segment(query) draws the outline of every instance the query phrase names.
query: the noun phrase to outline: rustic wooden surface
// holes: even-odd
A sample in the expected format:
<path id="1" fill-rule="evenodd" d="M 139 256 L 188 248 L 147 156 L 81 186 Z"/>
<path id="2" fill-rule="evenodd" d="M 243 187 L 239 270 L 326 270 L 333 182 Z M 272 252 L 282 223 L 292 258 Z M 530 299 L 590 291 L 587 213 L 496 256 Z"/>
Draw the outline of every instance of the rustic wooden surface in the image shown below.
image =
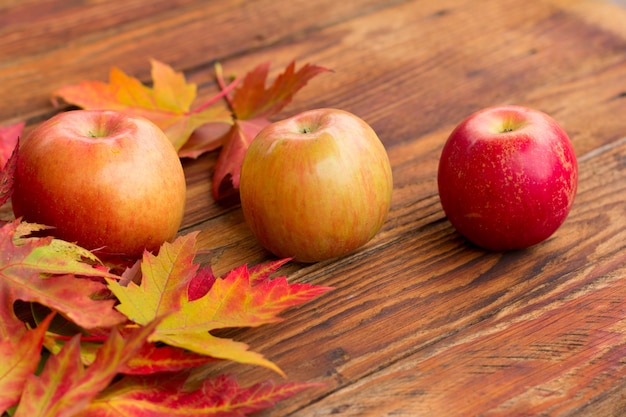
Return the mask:
<path id="1" fill-rule="evenodd" d="M 310 265 L 289 264 L 283 270 L 292 280 L 334 286 L 336 290 L 286 314 L 284 323 L 232 333 L 284 369 L 290 380 L 325 382 L 327 387 L 306 391 L 261 414 L 265 416 L 623 416 L 626 411 L 626 10 L 611 2 L 584 0 L 350 0 L 259 0 L 255 1 L 161 0 L 0 0 L 0 124 L 27 121 L 26 131 L 56 112 L 49 100 L 52 89 L 90 79 L 107 80 L 112 65 L 149 82 L 149 57 L 168 63 L 199 85 L 200 100 L 214 95 L 213 63 L 219 59 L 227 73 L 243 74 L 261 62 L 271 61 L 274 75 L 293 59 L 332 68 L 334 72 L 316 77 L 280 115 L 285 116 L 319 106 L 338 107 L 358 114 L 373 126 L 386 146 L 393 165 L 394 191 L 391 213 L 381 232 L 364 249 L 341 259 Z M 506 103 L 522 104 L 549 112 L 569 132 L 579 159 L 580 179 L 578 196 L 568 220 L 552 238 L 531 249 L 507 253 L 485 252 L 465 242 L 445 219 L 437 197 L 436 172 L 440 150 L 449 132 L 462 118 L 485 106 Z M 201 230 L 201 243 L 212 251 L 199 260 L 213 263 L 218 274 L 245 262 L 255 263 L 272 258 L 251 238 L 238 207 L 217 206 L 210 195 L 210 180 L 217 153 L 184 162 L 190 190 L 183 232 Z M 202 372 L 237 371 L 242 385 L 277 376 L 262 368 L 225 364 Z"/>

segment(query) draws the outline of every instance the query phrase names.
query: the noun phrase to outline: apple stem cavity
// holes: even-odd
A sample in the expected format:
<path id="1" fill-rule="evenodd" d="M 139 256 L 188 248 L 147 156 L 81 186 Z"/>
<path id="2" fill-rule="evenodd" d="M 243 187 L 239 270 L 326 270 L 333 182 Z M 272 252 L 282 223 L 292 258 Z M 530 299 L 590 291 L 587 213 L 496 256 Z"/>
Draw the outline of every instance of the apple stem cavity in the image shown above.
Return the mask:
<path id="1" fill-rule="evenodd" d="M 104 126 L 98 126 L 94 129 L 91 129 L 86 132 L 86 137 L 94 139 L 97 138 L 104 138 L 109 136 L 109 130 L 110 130 L 107 126 L 103 125 Z"/>
<path id="2" fill-rule="evenodd" d="M 507 133 L 512 132 L 518 130 L 524 126 L 525 122 L 523 121 L 512 119 L 508 119 L 503 122 L 499 131 L 499 133 Z"/>

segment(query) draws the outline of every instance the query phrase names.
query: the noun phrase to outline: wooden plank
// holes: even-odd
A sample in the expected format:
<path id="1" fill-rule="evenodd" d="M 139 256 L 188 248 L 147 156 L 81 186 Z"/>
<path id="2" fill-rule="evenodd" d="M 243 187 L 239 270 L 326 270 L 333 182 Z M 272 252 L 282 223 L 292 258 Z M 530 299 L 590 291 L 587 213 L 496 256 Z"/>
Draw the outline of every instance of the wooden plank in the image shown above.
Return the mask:
<path id="1" fill-rule="evenodd" d="M 601 390 L 623 385 L 617 355 L 624 352 L 621 330 L 603 340 L 587 328 L 577 328 L 581 317 L 573 315 L 577 305 L 595 304 L 598 327 L 623 320 L 622 309 L 604 317 L 625 294 L 607 285 L 623 285 L 624 218 L 623 199 L 624 119 L 607 119 L 606 114 L 622 114 L 626 106 L 621 94 L 626 67 L 623 54 L 616 47 L 625 41 L 613 38 L 614 33 L 597 27 L 579 27 L 586 19 L 548 8 L 542 24 L 527 23 L 528 45 L 538 33 L 553 35 L 542 42 L 561 46 L 568 36 L 597 34 L 598 39 L 585 45 L 569 39 L 566 59 L 554 58 L 549 69 L 542 68 L 510 87 L 508 99 L 546 109 L 561 119 L 570 132 L 581 159 L 581 189 L 573 213 L 564 227 L 549 242 L 526 251 L 503 254 L 485 253 L 466 244 L 445 221 L 437 202 L 435 176 L 438 152 L 455 121 L 446 112 L 460 111 L 475 95 L 479 107 L 501 94 L 484 89 L 491 74 L 474 85 L 470 76 L 459 83 L 459 102 L 433 93 L 452 80 L 448 75 L 431 83 L 401 84 L 403 97 L 386 95 L 395 84 L 382 57 L 382 68 L 368 68 L 367 76 L 343 75 L 350 86 L 380 77 L 376 93 L 387 106 L 371 106 L 374 100 L 364 86 L 351 88 L 328 81 L 339 73 L 316 82 L 354 110 L 370 116 L 389 148 L 396 186 L 392 212 L 383 232 L 360 253 L 334 262 L 298 268 L 292 279 L 337 286 L 337 290 L 319 301 L 290 313 L 287 321 L 268 334 L 267 328 L 235 333 L 289 371 L 290 378 L 307 380 L 317 378 L 331 384 L 331 390 L 306 393 L 267 415 L 325 415 L 408 414 L 424 402 L 438 416 L 444 408 L 448 414 L 464 415 L 469 410 L 452 401 L 466 399 L 477 413 L 484 407 L 496 414 L 531 405 L 541 411 L 560 412 L 549 399 L 541 401 L 541 391 L 562 380 L 581 388 L 581 395 L 564 404 L 563 414 L 603 395 Z M 560 361 L 568 371 L 539 382 L 512 376 L 511 381 L 535 387 L 524 393 L 512 392 L 517 384 L 502 389 L 494 403 L 466 394 L 467 388 L 481 381 L 473 375 L 471 366 L 493 366 L 472 352 L 472 338 L 490 329 L 495 327 L 481 339 L 485 350 L 499 348 L 510 334 L 521 337 L 520 349 L 534 347 L 533 330 L 545 327 L 544 341 L 560 334 L 582 332 L 580 342 L 591 346 L 594 361 L 580 372 L 598 381 L 594 388 L 585 389 L 588 379 L 577 379 L 575 362 Z M 207 231 L 223 225 L 218 217 L 199 227 L 206 229 L 205 243 L 219 247 L 218 265 L 228 268 L 228 259 L 254 261 L 260 256 L 236 211 L 228 215 L 229 227 L 242 227 L 220 247 L 221 236 Z M 395 124 L 394 116 L 416 119 L 406 106 L 425 96 L 448 106 L 439 122 L 426 119 L 426 127 Z M 517 65 L 531 71 L 531 54 L 509 64 L 505 43 L 494 51 L 491 44 L 475 51 L 481 67 L 501 56 L 492 73 L 518 74 Z M 352 34 L 360 28 L 381 32 L 373 18 L 364 17 L 327 30 Z M 358 59 L 348 61 L 324 49 L 303 45 L 302 49 L 320 50 L 327 61 L 335 59 L 346 72 L 359 70 Z M 466 381 L 455 387 L 455 353 L 466 355 Z M 541 361 L 533 364 L 508 362 L 501 372 L 527 365 L 528 373 L 545 364 Z M 268 377 L 264 370 L 243 370 L 244 381 Z M 424 361 L 433 369 L 432 379 L 421 380 L 417 371 Z M 610 53 L 587 49 L 596 42 L 617 45 Z M 446 390 L 429 395 L 428 385 L 436 381 L 439 374 Z M 545 309 L 545 315 L 523 316 L 528 305 Z M 414 5 L 405 4 L 397 15 L 410 19 Z M 354 36 L 343 48 L 355 46 L 366 37 Z M 552 396 L 560 400 L 572 392 L 558 389 Z M 232 64 L 244 66 L 253 59 L 246 55 Z M 415 72 L 408 78 L 423 80 L 424 74 Z M 584 352 L 571 357 L 572 361 L 586 359 Z M 390 58 L 399 52 L 383 48 Z M 274 56 L 288 56 L 287 51 L 278 50 Z M 310 104 L 310 89 L 302 107 Z M 335 36 L 324 32 L 318 36 L 324 39 Z M 570 303 L 562 305 L 561 298 L 570 297 Z M 555 350 L 563 339 L 554 338 Z M 423 60 L 437 59 L 434 52 Z M 415 27 L 405 21 L 399 27 Z M 408 46 L 399 41 L 398 51 Z M 413 386 L 424 390 L 418 396 Z M 351 100 L 347 91 L 355 91 Z"/>
<path id="2" fill-rule="evenodd" d="M 432 196 L 433 176 L 439 150 L 449 131 L 464 117 L 484 106 L 505 103 L 523 104 L 544 110 L 559 120 L 570 134 L 577 152 L 581 154 L 623 136 L 623 121 L 618 117 L 603 117 L 604 114 L 620 114 L 625 107 L 623 68 L 625 40 L 602 28 L 586 24 L 581 16 L 568 14 L 550 5 L 535 2 L 519 14 L 507 15 L 514 2 L 486 3 L 487 10 L 475 17 L 473 25 L 468 25 L 474 2 L 432 2 L 408 2 L 322 29 L 303 39 L 260 50 L 225 62 L 226 71 L 241 74 L 271 57 L 274 74 L 297 56 L 300 62 L 312 62 L 332 68 L 335 72 L 317 77 L 281 115 L 288 115 L 312 107 L 341 107 L 360 115 L 374 127 L 392 154 L 396 146 L 400 147 L 394 166 L 396 194 L 406 193 L 428 180 Z M 192 201 L 190 205 L 193 216 L 185 224 L 195 224 L 204 216 L 213 218 L 215 207 L 209 204 L 197 205 Z M 210 162 L 197 164 L 199 170 L 211 169 Z M 506 22 L 490 28 L 490 21 Z M 441 27 L 456 29 L 442 34 Z M 479 37 L 470 44 L 460 41 Z M 481 33 L 483 27 L 490 29 L 486 35 Z M 197 183 L 191 183 L 192 194 Z M 436 36 L 436 41 L 424 42 Z M 602 125 L 593 122 L 602 119 Z M 486 42 L 493 38 L 499 42 Z"/>
<path id="3" fill-rule="evenodd" d="M 477 312 L 468 303 L 492 302 L 488 317 L 387 367 L 326 398 L 316 405 L 314 414 L 303 411 L 303 415 L 326 415 L 330 410 L 343 409 L 343 415 L 359 415 L 362 411 L 384 416 L 398 411 L 401 415 L 438 415 L 445 409 L 447 415 L 561 415 L 585 405 L 615 386 L 624 386 L 626 379 L 623 358 L 626 347 L 626 276 L 625 233 L 622 220 L 625 212 L 621 196 L 624 192 L 626 141 L 625 137 L 618 145 L 581 159 L 582 176 L 577 209 L 555 239 L 530 254 L 519 254 L 520 259 L 535 263 L 530 273 L 517 275 L 528 280 L 513 282 L 503 274 L 482 273 L 474 278 L 464 291 L 465 295 L 448 297 L 449 292 L 439 292 L 439 300 L 427 306 L 436 310 L 428 316 L 453 317 L 456 309 L 462 309 L 472 316 Z M 423 309 L 417 304 L 414 311 L 417 323 L 414 330 L 425 331 Z M 572 251 L 563 252 L 557 243 L 558 239 L 578 242 Z M 393 322 L 405 323 L 408 318 L 393 317 Z M 616 407 L 624 407 L 617 397 L 612 404 Z M 459 283 L 457 276 L 448 274 L 446 278 Z M 555 262 L 567 265 L 560 273 Z M 526 268 L 519 261 L 508 266 Z M 460 303 L 452 307 L 451 300 Z M 386 388 L 393 386 L 393 393 Z"/>
<path id="4" fill-rule="evenodd" d="M 321 75 L 299 94 L 296 101 L 283 114 L 295 113 L 306 108 L 336 105 L 360 115 L 373 125 L 388 148 L 394 169 L 394 206 L 430 198 L 436 194 L 435 173 L 440 148 L 454 125 L 471 112 L 487 105 L 510 102 L 544 109 L 560 121 L 571 135 L 576 151 L 580 154 L 615 140 L 624 134 L 621 118 L 605 118 L 603 114 L 620 114 L 625 108 L 623 73 L 623 55 L 618 48 L 623 42 L 601 29 L 582 26 L 580 16 L 570 16 L 539 3 L 508 23 L 515 28 L 523 22 L 526 28 L 508 36 L 512 39 L 527 39 L 517 50 L 537 49 L 534 39 L 542 34 L 545 49 L 530 55 L 508 50 L 506 42 L 499 46 L 486 43 L 472 52 L 476 57 L 469 58 L 456 44 L 459 39 L 471 38 L 472 32 L 440 36 L 439 46 L 426 48 L 418 54 L 419 58 L 407 58 L 406 50 L 414 50 L 426 33 L 436 33 L 440 27 L 462 28 L 471 10 L 470 4 L 434 2 L 409 2 L 326 28 L 301 41 L 272 48 L 275 72 L 296 56 L 306 56 L 308 60 L 335 69 L 335 73 Z M 222 221 L 214 218 L 225 209 L 212 204 L 207 196 L 208 189 L 206 172 L 211 170 L 214 154 L 188 164 L 188 174 L 196 180 L 190 181 L 189 192 L 197 197 L 189 202 L 185 225 L 209 229 Z M 267 57 L 267 50 L 226 62 L 226 69 L 241 74 Z M 549 67 L 539 64 L 555 53 L 553 45 L 563 45 L 562 39 L 579 35 L 593 40 L 593 32 L 598 39 L 585 43 L 569 40 L 566 59 L 553 59 Z M 217 247 L 222 238 L 238 260 L 242 257 L 234 241 L 247 240 L 249 236 L 211 234 L 215 238 L 206 244 Z M 509 83 L 495 82 L 491 74 L 467 75 L 463 68 L 468 61 L 479 67 L 492 67 L 502 80 L 517 80 Z M 489 7 L 496 9 L 470 29 L 475 31 L 492 20 L 503 21 L 495 16 L 513 6 L 500 2 Z M 615 46 L 613 52 L 596 51 L 595 42 Z M 396 15 L 401 17 L 396 30 L 386 30 L 387 24 Z M 502 38 L 507 27 L 503 25 L 487 37 Z M 363 66 L 368 56 L 376 57 L 377 66 Z M 326 39 L 337 39 L 341 47 L 328 46 Z M 542 21 L 534 24 L 526 21 L 533 17 Z M 346 49 L 355 52 L 356 56 L 344 54 Z M 570 35 L 561 34 L 567 28 Z M 603 124 L 593 123 L 602 118 Z M 198 222 L 208 218 L 207 224 Z M 418 26 L 423 32 L 414 31 Z"/>
<path id="5" fill-rule="evenodd" d="M 510 415 L 516 412 L 585 415 L 596 405 L 609 413 L 622 410 L 626 384 L 623 365 L 626 274 L 624 196 L 626 149 L 624 117 L 626 113 L 626 12 L 602 2 L 586 0 L 540 0 L 519 5 L 516 1 L 429 0 L 338 2 L 334 1 L 252 2 L 163 1 L 87 2 L 28 1 L 0 5 L 0 120 L 39 120 L 53 111 L 47 99 L 52 88 L 86 79 L 105 79 L 112 64 L 147 80 L 148 57 L 159 58 L 185 71 L 200 87 L 200 99 L 214 94 L 211 59 L 223 59 L 226 71 L 241 74 L 261 62 L 271 59 L 273 75 L 293 59 L 331 67 L 335 72 L 317 77 L 281 116 L 313 107 L 332 106 L 355 112 L 373 125 L 390 151 L 395 185 L 391 214 L 382 231 L 364 249 L 342 259 L 310 265 L 291 264 L 282 269 L 292 280 L 335 286 L 337 290 L 311 303 L 289 311 L 284 323 L 225 334 L 243 340 L 281 366 L 292 380 L 317 380 L 329 383 L 326 388 L 306 391 L 263 415 L 415 415 L 467 414 Z M 580 191 L 570 218 L 554 237 L 536 248 L 506 254 L 485 252 L 471 246 L 450 227 L 439 205 L 435 178 L 439 153 L 448 133 L 463 117 L 483 106 L 513 102 L 543 109 L 557 118 L 571 135 L 581 163 Z M 249 233 L 238 207 L 216 206 L 210 195 L 210 177 L 216 153 L 184 163 L 190 190 L 183 232 L 201 229 L 200 242 L 211 251 L 197 260 L 214 263 L 217 274 L 246 262 L 254 263 L 270 258 Z M 263 369 L 224 363 L 198 372 L 236 371 L 244 384 L 276 376 Z M 42 26 L 25 24 L 19 18 L 30 16 Z"/>
<path id="6" fill-rule="evenodd" d="M 561 415 L 586 404 L 616 384 L 624 385 L 623 353 L 625 348 L 624 305 L 626 269 L 622 266 L 617 272 L 622 276 L 596 276 L 594 282 L 583 282 L 594 289 L 557 292 L 546 299 L 539 297 L 521 311 L 516 309 L 489 319 L 428 349 L 383 371 L 362 379 L 347 388 L 320 401 L 312 412 L 302 411 L 306 415 L 329 415 L 340 409 L 343 415 L 408 415 L 439 416 L 444 409 L 447 415 L 457 416 L 476 415 Z"/>
<path id="7" fill-rule="evenodd" d="M 90 3 L 47 0 L 42 2 L 25 2 L 5 11 L 0 19 L 0 77 L 6 94 L 0 98 L 0 120 L 29 119 L 36 121 L 53 111 L 48 96 L 56 88 L 86 79 L 107 80 L 110 68 L 115 65 L 134 76 L 149 80 L 149 58 L 156 58 L 180 70 L 211 71 L 212 60 L 221 60 L 290 39 L 295 39 L 315 30 L 323 22 L 329 25 L 394 3 L 375 0 L 340 2 L 326 0 L 313 2 L 302 0 L 289 2 L 289 8 L 277 1 L 233 2 L 197 0 L 162 0 L 147 2 L 143 0 L 107 1 Z"/>
<path id="8" fill-rule="evenodd" d="M 267 328 L 232 333 L 288 370 L 290 378 L 298 380 L 318 379 L 330 385 L 329 389 L 306 393 L 279 406 L 271 415 L 281 415 L 298 410 L 294 415 L 410 415 L 439 416 L 444 409 L 447 415 L 515 415 L 519 413 L 561 415 L 602 399 L 604 391 L 626 386 L 623 357 L 626 350 L 626 234 L 623 199 L 626 186 L 626 137 L 613 146 L 581 157 L 581 185 L 575 208 L 562 229 L 547 242 L 530 250 L 501 254 L 483 252 L 466 245 L 444 221 L 433 221 L 409 234 L 396 232 L 390 243 L 382 238 L 362 254 L 327 265 L 306 267 L 291 277 L 337 287 L 332 293 L 302 308 L 291 311 L 284 323 Z M 212 372 L 235 369 L 245 382 L 270 377 L 265 370 L 226 366 Z M 604 404 L 618 408 L 626 404 L 615 399 Z"/>

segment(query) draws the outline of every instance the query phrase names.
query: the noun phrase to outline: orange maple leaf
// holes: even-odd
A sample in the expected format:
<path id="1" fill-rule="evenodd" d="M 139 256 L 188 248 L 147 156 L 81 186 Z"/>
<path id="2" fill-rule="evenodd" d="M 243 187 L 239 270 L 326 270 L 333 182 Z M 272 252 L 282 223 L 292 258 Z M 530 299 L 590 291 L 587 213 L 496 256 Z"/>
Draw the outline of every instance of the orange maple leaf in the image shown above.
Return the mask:
<path id="1" fill-rule="evenodd" d="M 3 297 L 0 306 L 0 414 L 19 401 L 28 380 L 36 369 L 39 362 L 41 349 L 54 314 L 49 314 L 33 329 L 28 329 L 25 323 L 17 315 L 15 305 L 18 300 L 48 307 L 86 328 L 113 326 L 126 321 L 125 317 L 113 308 L 114 300 L 97 300 L 91 297 L 106 288 L 102 282 L 86 278 L 77 278 L 76 275 L 95 277 L 115 277 L 102 268 L 96 268 L 85 260 L 92 262 L 97 261 L 92 253 L 73 244 L 48 237 L 31 237 L 31 233 L 43 230 L 44 226 L 13 221 L 0 227 L 0 251 L 3 255 L 0 260 L 0 293 Z"/>
<path id="2" fill-rule="evenodd" d="M 106 109 L 122 111 L 145 117 L 153 122 L 164 131 L 177 150 L 182 148 L 196 129 L 201 126 L 212 123 L 232 125 L 232 115 L 224 105 L 214 105 L 224 95 L 224 91 L 192 110 L 197 93 L 196 84 L 187 83 L 183 74 L 175 71 L 169 66 L 156 60 L 151 60 L 153 87 L 149 87 L 115 67 L 111 69 L 109 83 L 98 81 L 84 81 L 76 85 L 65 86 L 53 92 L 53 103 L 58 104 L 54 98 L 61 98 L 66 102 L 87 109 Z M 217 147 L 222 144 L 216 139 L 212 146 Z M 234 88 L 236 80 L 226 90 Z"/>
<path id="3" fill-rule="evenodd" d="M 270 118 L 276 114 L 292 101 L 295 94 L 317 75 L 331 70 L 326 68 L 310 64 L 306 64 L 297 71 L 293 60 L 282 73 L 278 75 L 271 85 L 266 86 L 270 66 L 269 62 L 259 65 L 253 70 L 246 74 L 241 84 L 237 86 L 231 98 L 228 94 L 225 96 L 234 115 L 234 124 L 221 140 L 223 144 L 223 148 L 216 162 L 212 185 L 213 196 L 217 200 L 222 200 L 229 197 L 239 187 L 239 173 L 245 153 L 250 143 L 260 131 L 271 123 Z M 223 89 L 229 88 L 224 81 L 221 66 L 217 65 L 216 72 L 218 81 Z"/>
<path id="4" fill-rule="evenodd" d="M 235 269 L 222 278 L 208 279 L 206 269 L 199 270 L 198 265 L 193 263 L 197 232 L 177 238 L 173 243 L 164 243 L 157 256 L 145 252 L 142 264 L 142 279 L 140 285 L 130 281 L 126 287 L 115 280 L 108 280 L 108 286 L 121 303 L 116 308 L 137 324 L 143 325 L 159 317 L 164 316 L 151 339 L 211 357 L 264 366 L 283 375 L 279 367 L 256 352 L 249 351 L 247 344 L 211 335 L 211 330 L 236 327 L 252 327 L 280 321 L 278 314 L 287 308 L 307 301 L 330 290 L 332 288 L 305 284 L 289 284 L 284 277 L 268 279 L 269 273 L 251 273 L 245 265 Z M 190 295 L 190 288 L 195 288 L 197 276 L 211 286 L 201 291 L 195 290 Z M 272 267 L 264 270 L 271 271 Z"/>

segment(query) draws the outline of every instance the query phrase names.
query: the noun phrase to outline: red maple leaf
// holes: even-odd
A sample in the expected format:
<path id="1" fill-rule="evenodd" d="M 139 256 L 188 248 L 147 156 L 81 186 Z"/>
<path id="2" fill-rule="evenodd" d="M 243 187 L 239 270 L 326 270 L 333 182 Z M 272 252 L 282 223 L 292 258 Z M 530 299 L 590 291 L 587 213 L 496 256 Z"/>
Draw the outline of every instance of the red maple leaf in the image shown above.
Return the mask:
<path id="1" fill-rule="evenodd" d="M 250 143 L 258 133 L 262 129 L 271 123 L 270 118 L 276 114 L 292 101 L 294 95 L 314 77 L 323 72 L 330 71 L 326 68 L 308 64 L 296 71 L 295 66 L 295 61 L 292 61 L 270 86 L 266 87 L 270 64 L 268 62 L 260 65 L 246 75 L 241 84 L 236 87 L 232 96 L 225 96 L 234 115 L 234 123 L 222 140 L 223 147 L 216 163 L 212 186 L 213 197 L 217 200 L 222 200 L 232 195 L 239 185 L 239 173 L 245 153 Z M 226 88 L 220 65 L 216 67 L 217 78 L 222 88 Z"/>
<path id="2" fill-rule="evenodd" d="M 42 347 L 44 336 L 53 315 L 50 315 L 34 329 L 29 330 L 23 322 L 16 317 L 13 308 L 13 303 L 5 298 L 0 304 L 0 414 L 16 404 L 20 400 L 27 378 L 35 372 L 39 361 L 33 359 L 38 357 Z"/>
<path id="3" fill-rule="evenodd" d="M 17 156 L 19 145 L 16 141 L 15 147 L 12 153 L 0 171 L 0 206 L 4 205 L 10 197 L 13 191 L 14 177 L 15 172 L 17 163 Z"/>
<path id="4" fill-rule="evenodd" d="M 146 343 L 118 372 L 131 375 L 145 375 L 163 372 L 176 372 L 202 365 L 215 361 L 216 359 L 182 349 L 164 345 L 158 345 L 154 343 Z"/>
<path id="5" fill-rule="evenodd" d="M 171 416 L 190 414 L 240 416 L 272 406 L 275 402 L 320 384 L 295 382 L 282 384 L 267 381 L 248 387 L 240 387 L 232 376 L 224 375 L 214 379 L 194 380 L 195 388 L 189 389 L 190 369 L 217 359 L 226 359 L 265 366 L 282 374 L 280 368 L 259 354 L 249 351 L 246 344 L 210 335 L 211 330 L 232 327 L 249 327 L 280 321 L 279 313 L 324 293 L 331 288 L 297 283 L 289 284 L 285 277 L 270 278 L 288 259 L 270 262 L 250 268 L 244 265 L 234 269 L 222 277 L 215 277 L 209 267 L 200 268 L 195 262 L 197 233 L 191 233 L 163 245 L 157 256 L 146 252 L 142 261 L 127 271 L 121 279 L 90 263 L 98 261 L 90 252 L 70 243 L 45 237 L 31 237 L 31 232 L 42 231 L 46 227 L 15 221 L 0 228 L 0 250 L 5 256 L 0 261 L 0 337 L 0 414 L 15 405 L 15 417 L 36 415 L 49 417 L 138 415 Z M 17 315 L 13 305 L 20 299 L 22 307 L 34 302 L 30 318 L 38 325 L 31 330 Z M 77 276 L 105 277 L 108 286 L 118 299 L 117 307 L 124 315 L 113 310 L 113 299 L 93 297 L 105 288 L 100 280 L 81 278 Z M 41 356 L 42 345 L 49 349 L 50 354 Z M 40 373 L 34 374 L 40 362 L 44 364 Z"/>
<path id="6" fill-rule="evenodd" d="M 93 296 L 107 289 L 102 282 L 83 277 L 107 277 L 113 279 L 117 276 L 84 261 L 97 262 L 95 256 L 90 252 L 71 243 L 49 237 L 28 237 L 32 231 L 41 230 L 41 226 L 15 221 L 0 227 L 0 251 L 3 255 L 0 261 L 0 291 L 11 307 L 16 300 L 38 303 L 48 307 L 86 329 L 115 326 L 125 321 L 125 317 L 113 310 L 114 300 L 99 300 Z"/>
<path id="7" fill-rule="evenodd" d="M 7 126 L 0 126 L 0 168 L 4 167 L 4 166 L 14 152 L 23 129 L 25 124 L 24 122 L 20 122 Z"/>
<path id="8" fill-rule="evenodd" d="M 182 417 L 193 415 L 231 417 L 239 417 L 268 408 L 280 400 L 294 395 L 302 390 L 322 386 L 323 384 L 307 382 L 294 382 L 278 384 L 270 380 L 247 387 L 240 387 L 233 375 L 222 375 L 213 379 L 206 379 L 195 389 L 188 389 L 188 379 L 184 372 L 167 378 L 153 375 L 128 377 L 123 378 L 99 395 L 83 413 L 78 414 L 77 417 L 114 417 L 123 416 Z"/>
<path id="9" fill-rule="evenodd" d="M 80 342 L 80 334 L 73 337 L 58 354 L 49 357 L 40 375 L 30 375 L 27 379 L 19 405 L 13 417 L 36 416 L 49 417 L 72 416 L 88 407 L 92 400 L 110 384 L 125 363 L 129 361 L 144 344 L 158 322 L 158 320 L 136 329 L 129 335 L 123 337 L 120 332 L 114 329 L 106 341 L 99 350 L 93 363 L 85 369 L 81 359 Z"/>
<path id="10" fill-rule="evenodd" d="M 139 326 L 150 322 L 157 317 L 164 317 L 151 339 L 211 357 L 265 366 L 282 374 L 281 369 L 258 353 L 249 351 L 247 344 L 211 335 L 212 330 L 236 327 L 253 327 L 280 321 L 278 314 L 287 308 L 305 302 L 330 290 L 330 288 L 308 284 L 289 284 L 285 277 L 270 279 L 269 274 L 285 261 L 278 261 L 267 266 L 254 268 L 252 274 L 246 266 L 237 267 L 223 277 L 215 279 L 207 269 L 199 269 L 198 265 L 193 263 L 197 232 L 177 238 L 173 243 L 165 243 L 157 255 L 146 253 L 143 258 L 141 284 L 129 281 L 126 286 L 115 280 L 108 280 L 109 288 L 120 302 L 116 308 Z"/>
<path id="11" fill-rule="evenodd" d="M 0 127 L 0 206 L 6 203 L 12 194 L 14 179 L 14 173 L 16 168 L 17 158 L 17 153 L 19 145 L 19 139 L 25 123 L 21 122 L 8 126 Z"/>
<path id="12" fill-rule="evenodd" d="M 89 278 L 100 277 L 115 277 L 103 268 L 93 267 L 96 260 L 91 252 L 70 243 L 46 237 L 32 237 L 31 233 L 44 230 L 44 226 L 12 221 L 0 227 L 0 281 L 0 337 L 0 413 L 18 402 L 22 396 L 22 392 L 40 361 L 40 356 L 46 333 L 49 329 L 55 311 L 88 328 L 112 326 L 127 320 L 113 308 L 113 300 L 98 300 L 91 297 L 106 288 L 104 284 Z M 28 310 L 29 303 L 49 307 L 39 321 L 34 315 L 27 319 L 38 324 L 33 328 L 28 328 L 21 315 L 25 308 L 16 309 L 17 301 Z"/>

